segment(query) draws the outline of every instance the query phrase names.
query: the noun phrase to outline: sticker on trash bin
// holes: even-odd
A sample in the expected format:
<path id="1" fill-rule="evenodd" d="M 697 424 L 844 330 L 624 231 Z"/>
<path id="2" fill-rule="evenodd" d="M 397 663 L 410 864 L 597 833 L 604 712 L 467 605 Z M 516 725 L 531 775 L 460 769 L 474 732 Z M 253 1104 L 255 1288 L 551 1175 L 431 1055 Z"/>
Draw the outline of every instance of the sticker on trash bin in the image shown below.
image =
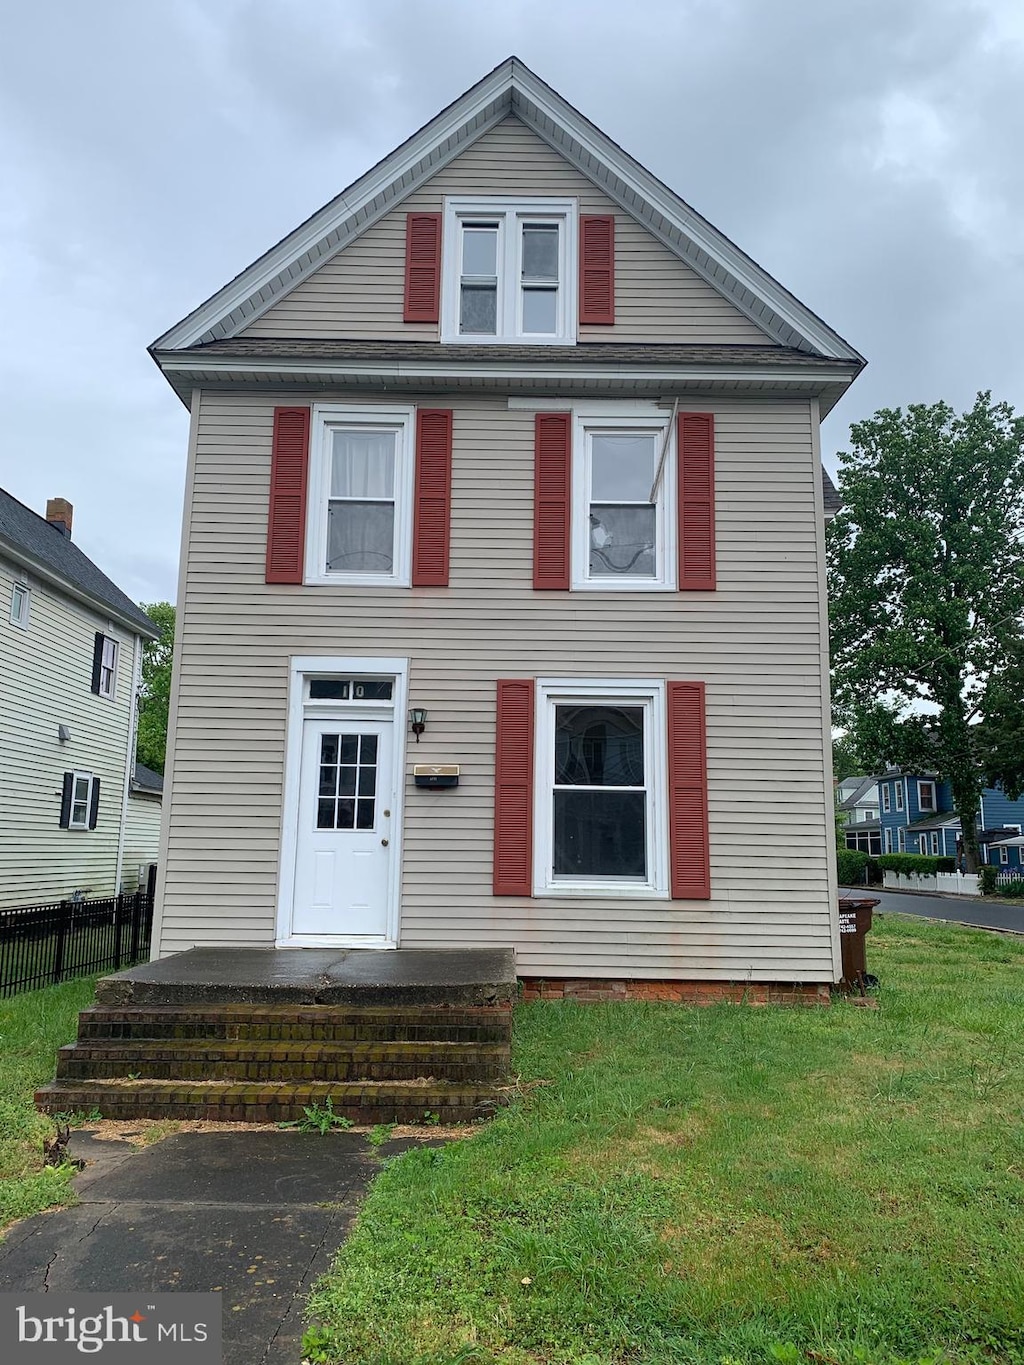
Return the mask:
<path id="1" fill-rule="evenodd" d="M 840 934 L 855 934 L 857 931 L 856 914 L 852 912 L 841 912 L 839 918 L 839 928 Z"/>

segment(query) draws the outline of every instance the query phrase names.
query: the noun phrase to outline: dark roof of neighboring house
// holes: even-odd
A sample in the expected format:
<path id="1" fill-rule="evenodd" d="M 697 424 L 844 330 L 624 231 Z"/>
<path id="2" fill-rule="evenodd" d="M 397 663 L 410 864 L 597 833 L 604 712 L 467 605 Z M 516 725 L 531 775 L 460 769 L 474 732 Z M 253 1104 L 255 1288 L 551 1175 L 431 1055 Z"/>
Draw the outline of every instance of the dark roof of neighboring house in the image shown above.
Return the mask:
<path id="1" fill-rule="evenodd" d="M 839 792 L 848 787 L 847 793 L 839 803 L 840 809 L 851 809 L 870 792 L 877 786 L 877 780 L 873 777 L 852 777 L 844 780 L 839 785 Z M 877 793 L 873 799 L 877 802 Z M 857 786 L 851 786 L 854 782 Z"/>
<path id="2" fill-rule="evenodd" d="M 142 791 L 157 794 L 162 794 L 164 783 L 163 776 L 147 766 L 140 763 L 135 763 L 132 785 Z"/>
<path id="3" fill-rule="evenodd" d="M 865 820 L 848 823 L 843 826 L 843 835 L 865 831 L 863 832 L 879 831 L 881 827 L 881 822 L 879 818 Z"/>
<path id="4" fill-rule="evenodd" d="M 908 824 L 904 827 L 907 832 L 924 832 L 946 828 L 959 828 L 959 817 L 947 811 L 934 813 L 929 816 Z"/>
<path id="5" fill-rule="evenodd" d="M 842 498 L 825 468 L 822 465 L 822 480 L 825 511 L 834 513 L 840 511 L 843 505 Z"/>
<path id="6" fill-rule="evenodd" d="M 37 565 L 43 576 L 50 574 L 65 583 L 69 589 L 102 606 L 136 628 L 144 635 L 155 638 L 160 632 L 146 614 L 133 602 L 60 530 L 0 488 L 0 549 L 5 544 Z"/>
<path id="7" fill-rule="evenodd" d="M 202 344 L 175 353 L 175 357 L 213 355 L 239 358 L 410 361 L 500 363 L 513 361 L 525 364 L 623 365 L 661 363 L 668 365 L 761 365 L 815 369 L 849 370 L 853 361 L 816 355 L 791 347 L 770 345 L 583 342 L 569 346 L 508 344 L 478 345 L 429 342 L 302 338 L 236 337 Z"/>

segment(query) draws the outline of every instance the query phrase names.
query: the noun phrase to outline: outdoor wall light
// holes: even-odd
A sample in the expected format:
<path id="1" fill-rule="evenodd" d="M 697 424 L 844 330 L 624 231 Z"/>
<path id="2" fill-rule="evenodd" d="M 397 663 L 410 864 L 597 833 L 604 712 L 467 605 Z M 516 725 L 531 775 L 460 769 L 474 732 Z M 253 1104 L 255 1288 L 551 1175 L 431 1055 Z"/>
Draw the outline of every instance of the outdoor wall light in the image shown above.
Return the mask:
<path id="1" fill-rule="evenodd" d="M 71 729 L 65 724 L 58 724 L 58 741 L 62 744 L 69 742 L 71 739 Z"/>
<path id="2" fill-rule="evenodd" d="M 409 717 L 411 729 L 416 738 L 417 743 L 425 728 L 427 713 L 426 709 L 422 708 L 411 708 L 409 712 Z"/>

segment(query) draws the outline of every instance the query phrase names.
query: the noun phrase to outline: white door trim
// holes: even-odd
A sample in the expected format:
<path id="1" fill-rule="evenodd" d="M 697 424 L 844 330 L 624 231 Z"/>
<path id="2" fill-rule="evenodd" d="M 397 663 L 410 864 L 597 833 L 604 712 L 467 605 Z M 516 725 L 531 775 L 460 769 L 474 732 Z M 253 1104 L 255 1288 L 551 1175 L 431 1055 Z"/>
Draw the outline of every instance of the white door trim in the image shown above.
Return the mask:
<path id="1" fill-rule="evenodd" d="M 279 947 L 352 947 L 397 948 L 400 936 L 400 910 L 404 824 L 404 802 L 409 661 L 407 657 L 331 656 L 292 656 L 289 661 L 288 718 L 287 723 L 278 892 L 278 907 L 275 945 Z M 298 811 L 301 776 L 303 722 L 305 717 L 304 684 L 308 675 L 393 675 L 395 682 L 393 701 L 395 782 L 392 843 L 392 872 L 389 885 L 386 933 L 384 939 L 338 936 L 294 938 L 291 929 L 298 843 Z M 379 719 L 380 713 L 370 704 L 366 713 Z"/>

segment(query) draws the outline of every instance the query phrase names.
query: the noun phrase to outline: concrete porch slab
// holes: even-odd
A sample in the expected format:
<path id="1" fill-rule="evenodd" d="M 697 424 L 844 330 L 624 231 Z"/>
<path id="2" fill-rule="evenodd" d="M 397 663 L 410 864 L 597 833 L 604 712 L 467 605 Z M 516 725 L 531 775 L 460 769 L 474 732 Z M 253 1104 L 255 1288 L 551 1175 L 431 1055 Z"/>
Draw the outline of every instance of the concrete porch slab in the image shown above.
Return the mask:
<path id="1" fill-rule="evenodd" d="M 99 980 L 96 990 L 96 1003 L 108 1007 L 139 1007 L 182 1004 L 337 1005 L 393 1007 L 430 1005 L 472 1007 L 510 1005 L 517 996 L 514 950 L 431 950 L 401 949 L 390 951 L 355 949 L 194 948 L 161 960 L 140 965 Z"/>

